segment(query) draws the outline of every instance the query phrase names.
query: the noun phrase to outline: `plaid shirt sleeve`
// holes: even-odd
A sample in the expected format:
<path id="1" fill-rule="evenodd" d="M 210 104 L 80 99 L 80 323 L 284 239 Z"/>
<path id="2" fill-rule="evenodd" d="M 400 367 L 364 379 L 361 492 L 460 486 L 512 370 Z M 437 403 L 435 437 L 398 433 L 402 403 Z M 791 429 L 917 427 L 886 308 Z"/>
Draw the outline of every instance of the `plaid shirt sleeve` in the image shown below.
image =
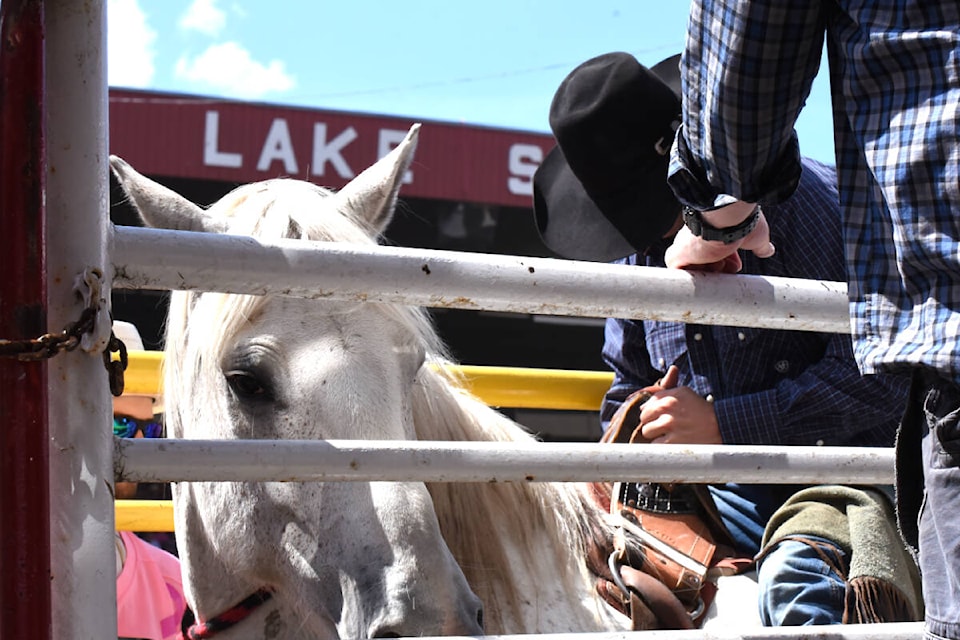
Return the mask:
<path id="1" fill-rule="evenodd" d="M 710 209 L 732 196 L 741 200 L 769 204 L 783 201 L 793 193 L 800 178 L 800 160 L 794 124 L 808 95 L 820 61 L 824 38 L 821 3 L 784 0 L 742 2 L 705 0 L 692 3 L 686 44 L 681 63 L 681 80 L 684 99 L 683 121 L 673 146 L 668 179 L 680 201 L 698 210 Z M 709 166 L 699 160 L 709 158 Z"/>
<path id="2" fill-rule="evenodd" d="M 839 2 L 807 2 L 799 0 L 693 0 L 691 7 L 686 46 L 681 62 L 681 83 L 684 94 L 682 123 L 672 149 L 668 181 L 681 202 L 704 211 L 734 198 L 768 205 L 785 201 L 796 187 L 800 170 L 794 125 L 818 70 L 826 35 L 832 91 L 833 126 L 844 229 L 855 353 L 861 372 L 874 373 L 920 366 L 931 368 L 960 384 L 960 312 L 960 241 L 957 233 L 960 163 L 960 82 L 956 64 L 960 54 L 960 4 L 953 2 L 846 0 Z"/>

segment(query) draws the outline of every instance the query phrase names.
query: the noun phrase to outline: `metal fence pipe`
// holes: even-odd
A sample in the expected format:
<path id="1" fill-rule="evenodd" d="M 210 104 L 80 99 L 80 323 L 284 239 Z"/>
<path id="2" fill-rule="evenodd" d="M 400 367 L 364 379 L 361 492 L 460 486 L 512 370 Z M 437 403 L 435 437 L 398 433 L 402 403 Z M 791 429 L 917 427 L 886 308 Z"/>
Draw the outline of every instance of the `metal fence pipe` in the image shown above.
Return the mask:
<path id="1" fill-rule="evenodd" d="M 622 317 L 737 326 L 850 333 L 845 283 L 760 276 L 712 274 L 553 259 L 289 240 L 259 241 L 248 237 L 118 226 L 111 240 L 116 287 L 212 291 L 385 302 L 424 306 L 586 317 Z"/>
<path id="2" fill-rule="evenodd" d="M 789 627 L 769 627 L 746 629 L 732 627 L 706 630 L 664 630 L 625 632 L 576 633 L 550 633 L 534 635 L 496 635 L 484 636 L 484 640 L 529 640 L 533 638 L 540 640 L 788 640 L 920 640 L 923 636 L 923 623 L 919 622 L 895 623 Z M 435 637 L 431 640 L 463 640 L 455 637 Z"/>
<path id="3" fill-rule="evenodd" d="M 57 332 L 78 319 L 86 305 L 75 289 L 78 276 L 90 268 L 103 271 L 101 315 L 97 328 L 110 324 L 104 306 L 110 297 L 110 285 L 106 249 L 108 207 L 106 41 L 106 1 L 46 0 L 47 181 L 47 241 L 49 326 Z M 112 461 L 110 421 L 111 409 L 106 372 L 96 345 L 81 345 L 79 349 L 53 357 L 47 369 L 50 394 L 50 468 L 53 637 L 60 640 L 116 639 L 116 590 Z"/>
<path id="4" fill-rule="evenodd" d="M 814 484 L 892 484 L 895 452 L 890 448 L 790 446 L 600 444 L 596 443 L 383 441 L 343 440 L 205 440 L 115 439 L 115 471 L 117 480 L 143 482 L 214 481 L 390 481 L 458 482 L 613 481 L 621 480 L 707 483 L 733 481 L 745 483 Z"/>
<path id="5" fill-rule="evenodd" d="M 8 0 L 0 5 L 0 132 L 0 215 L 4 221 L 0 249 L 4 255 L 3 276 L 0 280 L 0 340 L 23 340 L 35 338 L 47 332 L 44 179 L 46 169 L 44 147 L 44 26 L 42 1 Z M 0 359 L 0 512 L 4 521 L 0 529 L 0 638 L 51 638 L 51 624 L 48 414 L 47 407 L 47 366 L 43 360 L 22 361 L 13 357 Z"/>
<path id="6" fill-rule="evenodd" d="M 462 365 L 452 365 L 451 369 L 462 377 L 465 388 L 491 407 L 586 411 L 599 411 L 605 393 L 614 381 L 612 372 L 593 371 L 558 370 L 535 368 Z"/>

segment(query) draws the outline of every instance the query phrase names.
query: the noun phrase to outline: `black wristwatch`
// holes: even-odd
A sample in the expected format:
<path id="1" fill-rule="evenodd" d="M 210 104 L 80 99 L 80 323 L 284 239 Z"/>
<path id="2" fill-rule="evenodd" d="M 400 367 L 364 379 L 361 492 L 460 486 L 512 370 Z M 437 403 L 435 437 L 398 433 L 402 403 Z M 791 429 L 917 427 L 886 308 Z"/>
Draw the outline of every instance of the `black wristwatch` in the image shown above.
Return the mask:
<path id="1" fill-rule="evenodd" d="M 723 228 L 714 227 L 704 220 L 701 212 L 688 206 L 683 208 L 683 217 L 684 223 L 691 233 L 708 241 L 718 241 L 728 245 L 742 239 L 751 233 L 758 221 L 761 209 L 758 203 L 748 218 L 736 225 Z"/>

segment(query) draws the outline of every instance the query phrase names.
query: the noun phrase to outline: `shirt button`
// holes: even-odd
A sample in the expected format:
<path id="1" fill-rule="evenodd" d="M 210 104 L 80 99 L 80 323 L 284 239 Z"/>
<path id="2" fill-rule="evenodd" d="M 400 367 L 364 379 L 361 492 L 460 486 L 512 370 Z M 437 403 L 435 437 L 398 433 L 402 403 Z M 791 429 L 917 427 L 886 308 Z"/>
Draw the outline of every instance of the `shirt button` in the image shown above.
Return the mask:
<path id="1" fill-rule="evenodd" d="M 666 362 L 665 358 L 661 357 L 659 360 L 659 367 L 662 371 L 666 366 Z"/>
<path id="2" fill-rule="evenodd" d="M 824 446 L 825 442 L 821 439 L 816 441 L 816 445 L 819 446 Z"/>
<path id="3" fill-rule="evenodd" d="M 698 333 L 695 333 L 693 337 L 695 341 L 701 341 L 703 337 L 702 333 Z"/>
<path id="4" fill-rule="evenodd" d="M 705 398 L 705 400 L 709 403 L 713 403 L 714 401 L 714 397 L 712 394 L 708 394 Z"/>
<path id="5" fill-rule="evenodd" d="M 744 341 L 746 338 L 746 336 L 744 332 L 739 332 L 738 334 L 738 338 L 740 341 Z"/>
<path id="6" fill-rule="evenodd" d="M 775 366 L 775 370 L 780 373 L 785 373 L 789 371 L 790 364 L 788 360 L 781 360 L 776 362 Z"/>

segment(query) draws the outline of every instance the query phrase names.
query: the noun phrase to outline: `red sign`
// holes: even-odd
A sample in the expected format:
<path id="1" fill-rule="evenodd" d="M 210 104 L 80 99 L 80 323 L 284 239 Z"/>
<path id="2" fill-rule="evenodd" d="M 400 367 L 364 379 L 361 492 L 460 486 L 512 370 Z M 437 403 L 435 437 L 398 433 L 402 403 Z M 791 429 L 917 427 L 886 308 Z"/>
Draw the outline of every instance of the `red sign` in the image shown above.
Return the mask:
<path id="1" fill-rule="evenodd" d="M 111 89 L 109 93 L 110 127 L 110 152 L 124 158 L 140 172 L 151 175 L 246 183 L 277 177 L 302 178 L 327 187 L 339 188 L 397 144 L 416 120 L 250 103 L 152 92 Z M 510 130 L 425 121 L 422 125 L 414 161 L 401 194 L 405 196 L 526 207 L 531 207 L 533 173 L 555 141 L 550 135 Z"/>

